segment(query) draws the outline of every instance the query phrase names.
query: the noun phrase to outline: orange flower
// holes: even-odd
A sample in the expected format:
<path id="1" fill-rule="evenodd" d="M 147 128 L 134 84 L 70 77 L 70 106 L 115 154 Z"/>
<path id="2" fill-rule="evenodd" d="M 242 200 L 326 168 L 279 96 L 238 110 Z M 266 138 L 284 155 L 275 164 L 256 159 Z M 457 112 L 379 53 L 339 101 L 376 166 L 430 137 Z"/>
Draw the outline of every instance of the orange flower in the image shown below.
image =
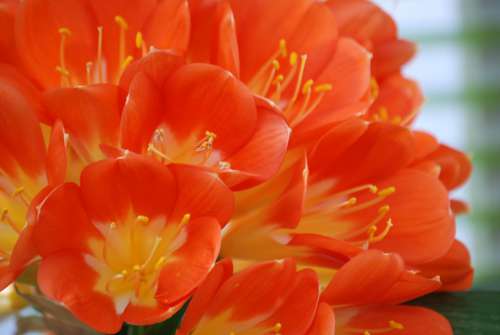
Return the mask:
<path id="1" fill-rule="evenodd" d="M 305 138 L 322 130 L 333 122 L 364 113 L 369 105 L 368 95 L 370 88 L 370 54 L 351 38 L 339 37 L 335 17 L 323 2 L 311 0 L 202 1 L 192 0 L 190 4 L 192 21 L 191 42 L 187 54 L 192 61 L 210 62 L 226 68 L 238 76 L 256 95 L 267 98 L 278 106 L 294 130 L 294 137 Z"/>
<path id="2" fill-rule="evenodd" d="M 150 54 L 136 63 L 132 64 L 122 78 L 122 86 L 127 87 L 129 93 L 124 108 L 121 126 L 122 147 L 133 151 L 151 154 L 166 163 L 176 163 L 202 166 L 220 174 L 226 183 L 234 189 L 244 188 L 266 180 L 276 173 L 286 152 L 290 131 L 284 119 L 274 107 L 259 98 L 255 98 L 245 85 L 228 72 L 217 66 L 206 64 L 190 64 L 179 67 L 179 58 L 167 52 L 158 51 Z"/>
<path id="3" fill-rule="evenodd" d="M 282 171 L 268 182 L 253 189 L 236 193 L 236 214 L 224 230 L 221 254 L 244 263 L 294 256 L 301 265 L 314 268 L 319 274 L 323 284 L 328 283 L 333 273 L 341 266 L 364 249 L 377 249 L 401 255 L 410 271 L 422 271 L 422 275 L 432 278 L 442 274 L 445 287 L 459 280 L 461 275 L 470 277 L 471 271 L 469 258 L 451 260 L 446 255 L 454 243 L 455 225 L 447 190 L 434 171 L 423 169 L 418 133 L 413 133 L 406 128 L 386 123 L 367 123 L 358 119 L 353 119 L 341 123 L 324 136 L 309 154 L 307 165 L 304 158 L 295 163 L 297 156 L 294 152 L 290 152 Z M 445 265 L 452 265 L 454 269 L 447 269 Z"/>
<path id="4" fill-rule="evenodd" d="M 123 158 L 101 161 L 90 165 L 82 172 L 80 186 L 70 183 L 66 183 L 52 191 L 41 206 L 38 219 L 33 229 L 34 244 L 42 258 L 38 274 L 38 282 L 42 291 L 47 297 L 61 302 L 80 319 L 99 331 L 111 333 L 118 331 L 123 322 L 141 325 L 159 322 L 173 315 L 205 277 L 217 258 L 220 240 L 220 228 L 230 217 L 232 210 L 232 193 L 212 174 L 193 168 L 173 166 L 166 167 L 150 158 L 131 155 Z"/>
<path id="5" fill-rule="evenodd" d="M 165 1 L 159 2 L 155 0 L 139 1 L 123 1 L 115 0 L 103 2 L 99 0 L 70 0 L 61 2 L 56 0 L 30 0 L 19 3 L 15 14 L 8 16 L 2 23 L 10 29 L 4 33 L 7 43 L 0 43 L 1 50 L 11 51 L 16 49 L 26 73 L 43 88 L 49 88 L 97 83 L 117 83 L 126 66 L 134 59 L 146 54 L 150 47 L 176 50 L 180 52 L 186 49 L 189 38 L 189 12 L 186 0 Z"/>
<path id="6" fill-rule="evenodd" d="M 57 153 L 64 145 L 60 124 L 53 131 L 50 147 L 45 144 L 41 129 L 36 114 L 40 106 L 40 98 L 35 88 L 14 69 L 6 65 L 0 65 L 0 291 L 10 284 L 35 254 L 29 243 L 30 225 L 35 219 L 35 208 L 51 188 L 61 182 L 57 164 Z"/>
<path id="7" fill-rule="evenodd" d="M 367 120 L 384 121 L 407 126 L 413 122 L 423 102 L 423 96 L 421 90 L 416 82 L 401 75 L 401 67 L 413 58 L 416 52 L 416 47 L 414 43 L 398 37 L 397 26 L 391 16 L 371 1 L 363 0 L 344 1 L 340 0 L 329 0 L 325 3 L 331 10 L 334 15 L 339 27 L 339 35 L 353 38 L 371 52 L 373 56 L 372 63 L 372 89 L 371 96 L 375 100 L 366 115 Z"/>
<path id="8" fill-rule="evenodd" d="M 316 327 L 315 331 L 307 332 L 314 320 L 318 304 L 319 295 L 317 278 L 312 270 L 303 270 L 297 271 L 293 260 L 288 259 L 283 261 L 275 261 L 258 264 L 233 274 L 232 264 L 230 260 L 224 260 L 218 263 L 206 280 L 197 291 L 190 303 L 177 334 L 182 335 L 235 334 L 248 335 L 275 334 L 306 335 L 327 334 L 326 330 L 331 329 L 332 320 Z"/>
<path id="9" fill-rule="evenodd" d="M 419 307 L 393 305 L 394 303 L 421 295 L 433 290 L 440 284 L 436 281 L 423 280 L 413 273 L 404 271 L 404 266 L 400 258 L 395 255 L 385 254 L 379 251 L 369 250 L 355 257 L 338 271 L 322 295 L 321 300 L 331 306 L 335 315 L 335 334 L 347 335 L 352 334 L 396 334 L 400 332 L 404 334 L 421 334 L 452 335 L 452 330 L 448 321 L 443 317 L 435 312 Z M 322 318 L 328 318 L 327 310 Z"/>

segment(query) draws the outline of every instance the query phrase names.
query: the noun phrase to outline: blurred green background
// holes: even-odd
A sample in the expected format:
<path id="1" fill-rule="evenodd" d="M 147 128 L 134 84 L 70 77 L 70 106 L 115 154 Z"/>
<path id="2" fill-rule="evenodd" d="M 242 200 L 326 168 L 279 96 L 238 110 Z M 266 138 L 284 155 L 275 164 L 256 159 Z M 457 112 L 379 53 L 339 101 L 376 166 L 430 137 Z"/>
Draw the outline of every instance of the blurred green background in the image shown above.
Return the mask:
<path id="1" fill-rule="evenodd" d="M 475 288 L 488 289 L 500 289 L 500 0 L 377 0 L 381 5 L 397 19 L 401 36 L 419 43 L 419 55 L 405 70 L 405 74 L 420 81 L 426 96 L 426 102 L 415 128 L 428 130 L 438 135 L 441 141 L 466 151 L 473 159 L 475 170 L 471 181 L 456 193 L 456 197 L 468 200 L 472 208 L 470 215 L 457 218 L 458 237 L 469 246 L 476 271 Z"/>

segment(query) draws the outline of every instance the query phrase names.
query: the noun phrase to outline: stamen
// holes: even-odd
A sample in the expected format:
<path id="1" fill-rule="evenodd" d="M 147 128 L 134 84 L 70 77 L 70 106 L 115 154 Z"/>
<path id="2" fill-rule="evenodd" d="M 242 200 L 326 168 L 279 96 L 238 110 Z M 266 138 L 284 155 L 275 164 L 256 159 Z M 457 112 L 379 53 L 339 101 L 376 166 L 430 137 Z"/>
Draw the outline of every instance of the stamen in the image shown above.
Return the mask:
<path id="1" fill-rule="evenodd" d="M 221 170 L 227 170 L 231 168 L 231 164 L 228 162 L 224 161 L 220 161 L 218 164 L 218 168 Z"/>
<path id="2" fill-rule="evenodd" d="M 357 328 L 344 328 L 343 331 L 352 334 L 360 334 L 367 335 L 378 334 L 382 334 L 394 331 L 395 330 L 403 330 L 404 328 L 403 324 L 400 323 L 392 320 L 389 323 L 388 327 L 382 328 L 363 329 Z"/>
<path id="3" fill-rule="evenodd" d="M 284 58 L 287 57 L 288 52 L 287 47 L 286 40 L 284 39 L 280 39 L 279 44 L 279 50 L 280 56 Z"/>
<path id="4" fill-rule="evenodd" d="M 101 26 L 97 27 L 98 33 L 98 39 L 97 58 L 97 62 L 96 62 L 98 73 L 98 83 L 102 83 L 103 81 L 103 64 L 102 60 L 103 56 L 102 57 L 103 51 L 103 28 L 104 27 Z"/>
<path id="5" fill-rule="evenodd" d="M 301 60 L 298 75 L 298 77 L 295 88 L 294 93 L 289 103 L 285 112 L 285 114 L 287 114 L 291 111 L 294 106 L 295 103 L 298 98 L 300 92 L 300 88 L 302 87 L 303 78 L 305 69 L 305 67 L 307 60 L 307 55 L 305 55 L 307 54 L 301 55 Z"/>
<path id="6" fill-rule="evenodd" d="M 374 77 L 372 75 L 370 82 L 370 95 L 372 99 L 372 100 L 376 100 L 378 98 L 379 94 L 379 87 L 378 83 Z"/>
<path id="7" fill-rule="evenodd" d="M 394 186 L 390 186 L 378 192 L 378 195 L 382 197 L 386 197 L 396 192 L 396 188 Z"/>
<path id="8" fill-rule="evenodd" d="M 184 225 L 188 224 L 191 218 L 191 214 L 190 213 L 186 213 L 183 217 L 180 223 L 180 226 L 184 226 Z"/>
<path id="9" fill-rule="evenodd" d="M 147 48 L 148 49 L 145 41 L 141 32 L 137 32 L 135 41 L 136 45 L 136 48 L 141 50 L 142 52 L 142 57 L 146 56 L 147 52 Z"/>
<path id="10" fill-rule="evenodd" d="M 16 224 L 9 215 L 9 213 L 8 209 L 4 208 L 0 213 L 0 222 L 3 222 L 10 226 L 17 234 L 20 234 L 21 233 L 21 229 L 18 228 Z"/>
<path id="11" fill-rule="evenodd" d="M 150 154 L 155 155 L 160 158 L 161 162 L 165 162 L 166 161 L 171 162 L 172 160 L 166 155 L 161 151 L 157 149 L 154 145 L 150 143 L 148 146 L 147 151 Z"/>
<path id="12" fill-rule="evenodd" d="M 205 154 L 205 159 L 208 159 L 213 149 L 213 145 L 217 136 L 216 134 L 210 131 L 206 131 L 205 133 L 205 137 L 197 144 L 195 148 L 195 152 L 201 153 L 204 152 Z"/>
<path id="13" fill-rule="evenodd" d="M 120 69 L 118 74 L 116 78 L 116 81 L 120 81 L 119 80 L 123 74 L 123 73 L 129 64 L 133 61 L 133 57 L 129 55 L 129 56 L 126 57 L 120 65 Z"/>
<path id="14" fill-rule="evenodd" d="M 119 64 L 121 65 L 123 64 L 125 60 L 126 44 L 126 32 L 128 29 L 128 24 L 122 16 L 118 15 L 116 16 L 115 17 L 115 21 L 118 25 L 120 29 L 119 34 Z"/>
<path id="15" fill-rule="evenodd" d="M 270 74 L 267 80 L 261 93 L 262 96 L 267 96 L 276 75 L 277 71 L 279 71 L 280 67 L 280 65 L 279 61 L 275 59 L 272 63 L 272 66 Z"/>
<path id="16" fill-rule="evenodd" d="M 373 226 L 375 229 L 371 231 L 370 230 L 370 234 L 368 242 L 370 243 L 374 243 L 382 241 L 388 234 L 391 229 L 393 226 L 392 220 L 390 219 L 386 222 L 386 226 L 383 232 L 380 234 L 376 236 L 375 235 L 376 230 L 377 230 L 376 226 Z"/>
<path id="17" fill-rule="evenodd" d="M 71 36 L 71 30 L 65 27 L 61 27 L 58 31 L 61 37 L 60 42 L 59 56 L 60 60 L 60 65 L 55 68 L 61 75 L 61 86 L 71 86 L 70 79 L 70 75 L 69 71 L 66 66 L 65 57 L 66 41 L 69 36 Z"/>
<path id="18" fill-rule="evenodd" d="M 282 324 L 278 322 L 279 323 L 276 323 L 273 327 L 273 329 L 272 329 L 274 333 L 278 333 L 280 332 L 282 328 Z"/>

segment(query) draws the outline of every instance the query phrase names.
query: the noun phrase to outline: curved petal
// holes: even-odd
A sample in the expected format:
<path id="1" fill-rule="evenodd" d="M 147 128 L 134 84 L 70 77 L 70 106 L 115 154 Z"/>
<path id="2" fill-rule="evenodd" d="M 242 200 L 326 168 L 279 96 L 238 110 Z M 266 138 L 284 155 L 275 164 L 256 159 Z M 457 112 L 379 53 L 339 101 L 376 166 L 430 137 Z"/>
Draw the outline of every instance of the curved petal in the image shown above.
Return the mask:
<path id="1" fill-rule="evenodd" d="M 123 112 L 120 125 L 121 141 L 122 147 L 140 153 L 146 150 L 155 129 L 160 122 L 162 114 L 161 102 L 161 98 L 159 90 L 150 78 L 142 72 L 139 72 L 131 82 Z"/>
<path id="2" fill-rule="evenodd" d="M 90 10 L 83 1 L 75 0 L 70 0 L 62 2 L 57 0 L 29 0 L 21 2 L 16 18 L 16 25 L 15 30 L 17 47 L 21 50 L 20 57 L 31 75 L 43 88 L 58 87 L 62 84 L 68 84 L 56 70 L 56 66 L 69 70 L 71 83 L 86 83 L 86 62 L 94 59 L 97 48 L 96 43 L 97 39 L 96 24 Z M 69 29 L 70 33 L 65 42 L 64 61 L 60 57 L 61 35 L 59 31 L 60 27 Z"/>
<path id="3" fill-rule="evenodd" d="M 429 309 L 411 306 L 375 306 L 358 310 L 352 318 L 340 328 L 349 329 L 382 329 L 393 328 L 390 322 L 391 321 L 403 326 L 403 329 L 394 329 L 394 333 L 399 333 L 407 335 L 418 335 L 422 334 L 437 335 L 453 335 L 451 324 L 441 315 Z M 343 313 L 337 313 L 338 317 L 341 318 Z M 350 310 L 346 310 L 345 314 L 350 314 Z M 347 334 L 341 330 L 340 333 L 342 335 Z"/>
<path id="4" fill-rule="evenodd" d="M 215 66 L 206 64 L 193 64 L 182 67 L 167 81 L 164 89 L 165 103 L 165 109 L 164 120 L 169 131 L 173 133 L 177 141 L 182 143 L 192 137 L 196 139 L 193 144 L 203 139 L 207 131 L 215 134 L 214 151 L 219 152 L 221 156 L 232 154 L 250 139 L 255 131 L 257 120 L 257 113 L 253 97 L 244 84 L 239 81 L 227 71 Z"/>
<path id="5" fill-rule="evenodd" d="M 100 234 L 91 223 L 88 218 L 82 203 L 81 194 L 80 190 L 77 185 L 68 183 L 60 186 L 53 190 L 42 203 L 37 221 L 34 226 L 33 236 L 34 242 L 39 253 L 43 257 L 64 250 L 87 251 L 88 247 L 87 243 L 90 238 L 99 238 Z"/>
<path id="6" fill-rule="evenodd" d="M 320 303 L 317 310 L 315 319 L 311 327 L 307 333 L 307 335 L 335 335 L 335 316 L 332 308 L 328 305 L 324 303 Z"/>
<path id="7" fill-rule="evenodd" d="M 165 82 L 178 68 L 182 66 L 184 61 L 181 56 L 170 50 L 156 50 L 150 52 L 145 56 L 131 63 L 124 72 L 120 80 L 120 85 L 125 91 L 129 91 L 131 83 L 138 73 L 142 72 L 152 80 L 158 89 L 160 89 L 164 86 Z"/>
<path id="8" fill-rule="evenodd" d="M 230 165 L 231 172 L 225 173 L 222 169 L 222 177 L 226 184 L 234 190 L 239 190 L 251 187 L 272 177 L 279 169 L 283 161 L 287 150 L 289 137 L 291 132 L 283 116 L 276 111 L 270 108 L 265 104 L 257 104 L 258 111 L 257 128 L 251 139 L 233 155 L 225 159 Z M 243 171 L 244 175 L 238 175 L 238 171 Z M 249 174 L 251 177 L 244 176 Z"/>
<path id="9" fill-rule="evenodd" d="M 114 333 L 120 330 L 122 322 L 115 312 L 114 305 L 110 298 L 92 290 L 96 279 L 96 274 L 86 263 L 81 255 L 72 253 L 58 253 L 50 256 L 42 260 L 38 272 L 38 283 L 42 292 L 48 297 L 62 303 L 79 319 L 100 332 L 109 333 Z"/>
<path id="10" fill-rule="evenodd" d="M 460 186 L 468 180 L 472 171 L 472 166 L 470 158 L 464 153 L 451 147 L 442 144 L 437 150 L 427 157 L 427 159 L 434 161 L 440 166 L 440 173 L 439 178 L 450 191 Z"/>
<path id="11" fill-rule="evenodd" d="M 397 282 L 404 270 L 404 264 L 402 260 L 398 255 L 392 254 L 386 254 L 380 251 L 370 250 L 360 254 L 344 265 L 335 275 L 325 290 L 323 291 L 321 299 L 331 305 L 358 305 L 375 303 Z M 375 284 L 377 289 L 373 290 Z"/>
<path id="12" fill-rule="evenodd" d="M 376 45 L 373 51 L 374 54 L 373 69 L 374 76 L 378 78 L 386 77 L 391 74 L 399 72 L 400 68 L 414 57 L 417 51 L 416 44 L 410 41 L 399 39 L 394 40 Z"/>
<path id="13" fill-rule="evenodd" d="M 225 259 L 216 264 L 202 284 L 198 287 L 189 304 L 189 307 L 184 315 L 180 329 L 186 333 L 190 332 L 202 318 L 217 292 L 224 283 L 233 273 L 233 268 L 231 260 Z"/>
<path id="14" fill-rule="evenodd" d="M 6 288 L 15 280 L 16 274 L 12 271 L 8 265 L 0 265 L 0 291 L 2 291 Z"/>
<path id="15" fill-rule="evenodd" d="M 15 38 L 14 34 L 15 16 L 15 7 L 12 3 L 12 6 L 9 2 L 5 3 L 3 1 L 0 5 L 0 63 L 16 64 L 18 59 L 17 50 L 15 47 Z"/>
<path id="16" fill-rule="evenodd" d="M 182 52 L 186 50 L 188 46 L 190 34 L 190 24 L 191 22 L 188 1 L 186 0 L 163 0 L 158 2 L 157 7 L 147 21 L 144 27 L 144 37 L 147 44 L 157 49 L 172 49 Z"/>
<path id="17" fill-rule="evenodd" d="M 444 255 L 452 245 L 455 233 L 455 222 L 450 210 L 448 192 L 437 178 L 421 171 L 408 169 L 402 171 L 379 184 L 379 187 L 395 187 L 396 191 L 393 195 L 387 197 L 386 202 L 390 207 L 389 215 L 391 216 L 394 226 L 385 239 L 373 245 L 373 247 L 390 252 L 399 253 L 409 264 L 419 264 L 431 261 Z"/>
<path id="18" fill-rule="evenodd" d="M 443 284 L 441 288 L 442 291 L 462 291 L 471 289 L 474 270 L 471 266 L 471 259 L 468 251 L 464 244 L 457 240 L 455 240 L 449 251 L 442 257 L 432 262 L 420 265 L 418 268 L 420 274 L 427 277 L 439 276 Z"/>
<path id="19" fill-rule="evenodd" d="M 136 215 L 142 215 L 152 218 L 159 216 L 169 217 L 175 203 L 177 188 L 171 172 L 160 163 L 148 157 L 130 155 L 123 158 L 105 160 L 89 165 L 81 174 L 81 189 L 83 202 L 91 220 L 106 222 L 118 222 L 128 216 L 131 210 Z"/>
<path id="20" fill-rule="evenodd" d="M 63 183 L 66 179 L 68 161 L 67 152 L 67 136 L 64 130 L 64 126 L 59 119 L 53 126 L 47 153 L 47 174 L 49 185 L 56 186 Z"/>
<path id="21" fill-rule="evenodd" d="M 39 121 L 37 117 L 39 102 L 39 97 L 35 89 L 24 80 L 16 70 L 6 65 L 0 65 L 0 153 L 2 153 L 0 160 L 0 167 L 4 172 L 12 177 L 16 177 L 18 173 L 23 171 L 31 177 L 35 178 L 43 176 L 45 169 L 45 160 L 46 152 Z M 18 166 L 22 169 L 20 172 Z"/>
<path id="22" fill-rule="evenodd" d="M 183 301 L 175 306 L 169 307 L 164 306 L 152 307 L 145 307 L 129 304 L 122 315 L 122 319 L 129 324 L 138 325 L 153 325 L 164 321 L 172 316 L 184 305 L 185 301 Z"/>
<path id="23" fill-rule="evenodd" d="M 175 208 L 174 218 L 180 219 L 184 214 L 189 213 L 192 218 L 209 217 L 215 218 L 223 227 L 231 217 L 234 210 L 234 198 L 233 194 L 218 177 L 216 174 L 201 169 L 197 167 L 170 165 L 169 168 L 175 177 L 177 185 L 178 193 Z"/>
<path id="24" fill-rule="evenodd" d="M 166 264 L 162 270 L 158 282 L 158 289 L 156 295 L 156 299 L 161 303 L 171 306 L 177 305 L 187 297 L 205 279 L 216 260 L 219 253 L 220 245 L 220 227 L 217 221 L 211 218 L 199 218 L 191 221 L 187 226 L 187 237 L 185 242 L 181 248 L 174 252 L 173 257 L 176 259 Z"/>

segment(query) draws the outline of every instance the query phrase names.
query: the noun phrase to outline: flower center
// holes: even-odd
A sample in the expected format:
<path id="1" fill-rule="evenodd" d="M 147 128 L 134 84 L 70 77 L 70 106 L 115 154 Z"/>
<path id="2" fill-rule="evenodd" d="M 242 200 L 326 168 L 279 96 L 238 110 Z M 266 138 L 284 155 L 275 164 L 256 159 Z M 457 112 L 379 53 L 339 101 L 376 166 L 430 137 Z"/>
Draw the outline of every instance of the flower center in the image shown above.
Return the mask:
<path id="1" fill-rule="evenodd" d="M 324 181 L 324 182 L 313 184 L 308 188 L 304 216 L 297 228 L 299 231 L 324 233 L 328 232 L 337 238 L 352 242 L 363 247 L 367 247 L 371 244 L 379 242 L 386 238 L 393 226 L 392 220 L 388 215 L 391 206 L 383 203 L 385 199 L 393 194 L 397 190 L 392 186 L 379 190 L 377 186 L 370 184 L 356 186 L 333 194 L 329 191 L 333 185 L 333 181 Z M 373 207 L 378 207 L 375 215 L 370 219 L 355 224 L 351 224 L 350 216 L 355 216 L 365 210 L 371 211 Z M 335 229 L 331 226 L 331 222 L 337 222 Z M 385 222 L 383 229 L 379 228 L 382 222 Z M 376 231 L 380 231 L 379 235 Z"/>
<path id="2" fill-rule="evenodd" d="M 270 99 L 281 107 L 291 126 L 293 127 L 299 124 L 317 108 L 326 94 L 332 90 L 332 85 L 328 83 L 317 84 L 311 79 L 305 80 L 305 70 L 307 62 L 307 55 L 305 54 L 299 56 L 297 52 L 288 52 L 286 41 L 282 38 L 279 43 L 279 48 L 271 57 L 268 61 L 264 63 L 249 82 L 248 85 L 253 92 L 257 94 Z"/>
<path id="3" fill-rule="evenodd" d="M 91 240 L 90 245 L 92 253 L 84 255 L 86 262 L 100 275 L 95 289 L 114 298 L 116 312 L 121 315 L 129 304 L 153 307 L 157 305 L 155 297 L 159 277 L 162 269 L 174 258 L 173 253 L 183 245 L 187 237 L 185 228 L 190 220 L 190 214 L 185 214 L 179 223 L 168 224 L 163 216 L 152 219 L 144 215 L 132 216 L 122 222 L 97 223 L 96 227 L 100 230 L 104 238 L 102 241 Z"/>

